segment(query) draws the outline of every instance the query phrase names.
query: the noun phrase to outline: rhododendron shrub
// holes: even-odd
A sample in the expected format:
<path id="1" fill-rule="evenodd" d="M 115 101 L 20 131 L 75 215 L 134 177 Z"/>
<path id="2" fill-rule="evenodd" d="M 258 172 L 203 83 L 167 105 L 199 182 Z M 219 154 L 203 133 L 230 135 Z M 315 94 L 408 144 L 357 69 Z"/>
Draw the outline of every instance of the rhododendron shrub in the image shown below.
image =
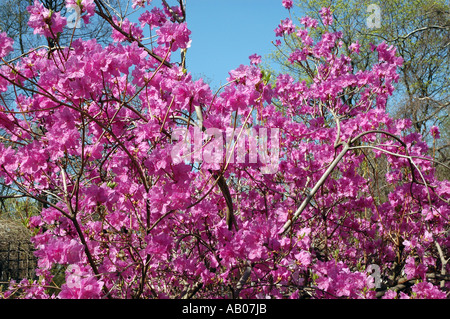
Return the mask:
<path id="1" fill-rule="evenodd" d="M 12 40 L 0 33 L 1 50 L 0 92 L 14 92 L 14 105 L 1 101 L 0 124 L 3 134 L 0 150 L 0 173 L 2 182 L 21 194 L 38 200 L 44 209 L 30 220 L 38 264 L 38 279 L 13 282 L 3 296 L 13 298 L 371 298 L 445 298 L 448 287 L 448 230 L 450 183 L 434 179 L 435 163 L 426 155 L 428 147 L 418 134 L 409 132 L 410 121 L 393 119 L 386 111 L 386 104 L 398 78 L 397 70 L 404 62 L 384 42 L 372 47 L 379 60 L 369 71 L 353 70 L 351 61 L 358 49 L 347 55 L 340 51 L 340 33 L 325 32 L 316 44 L 308 35 L 310 28 L 333 23 L 330 9 L 321 10 L 322 23 L 308 17 L 299 25 L 286 18 L 275 29 L 275 37 L 295 36 L 298 42 L 288 61 L 299 64 L 311 78 L 299 81 L 284 73 L 272 80 L 257 67 L 261 57 L 257 55 L 230 72 L 227 84 L 215 91 L 173 61 L 178 49 L 186 50 L 190 44 L 190 31 L 181 18 L 184 9 L 148 1 L 133 1 L 133 6 L 143 11 L 138 23 L 114 18 L 100 0 L 68 2 L 70 6 L 78 5 L 87 22 L 95 12 L 111 23 L 113 42 L 104 48 L 94 40 L 73 39 L 68 47 L 59 46 L 57 36 L 66 22 L 58 13 L 45 11 L 38 1 L 29 7 L 30 25 L 36 32 L 55 39 L 54 49 L 39 48 L 11 61 Z M 266 149 L 258 154 L 257 161 L 250 161 L 252 135 L 241 132 L 267 130 Z M 185 143 L 195 160 L 174 160 L 179 141 L 190 141 L 196 135 L 195 143 Z M 146 26 L 156 30 L 157 37 L 151 49 L 140 42 Z M 267 162 L 261 158 L 278 153 L 275 169 L 267 171 Z M 202 155 L 208 149 L 215 149 L 215 161 L 203 160 Z M 233 131 L 231 143 L 219 143 L 222 136 Z M 369 265 L 379 265 L 378 278 L 368 270 Z M 232 152 L 242 142 L 247 153 Z M 278 139 L 271 139 L 269 132 L 278 132 Z M 281 3 L 290 10 L 290 0 Z M 256 136 L 259 145 L 265 138 Z M 233 156 L 244 156 L 238 162 Z"/>

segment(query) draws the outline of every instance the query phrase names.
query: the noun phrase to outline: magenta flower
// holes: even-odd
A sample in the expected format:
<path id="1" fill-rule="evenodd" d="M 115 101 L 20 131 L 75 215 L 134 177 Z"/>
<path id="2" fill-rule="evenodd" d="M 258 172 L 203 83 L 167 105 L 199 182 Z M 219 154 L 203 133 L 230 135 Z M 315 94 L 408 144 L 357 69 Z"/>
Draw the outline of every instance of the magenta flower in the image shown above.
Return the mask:
<path id="1" fill-rule="evenodd" d="M 294 255 L 295 258 L 297 262 L 301 265 L 305 267 L 309 266 L 311 263 L 311 254 L 308 252 L 303 250 L 298 253 Z"/>
<path id="2" fill-rule="evenodd" d="M 67 0 L 66 2 L 66 6 L 67 8 L 74 7 L 78 7 L 80 10 L 81 17 L 86 25 L 89 23 L 89 18 L 95 14 L 95 5 L 94 0 L 80 0 L 82 1 L 76 0 Z"/>
<path id="3" fill-rule="evenodd" d="M 282 3 L 283 7 L 284 7 L 289 10 L 290 9 L 293 7 L 293 0 L 282 0 Z"/>
<path id="4" fill-rule="evenodd" d="M 161 27 L 167 20 L 166 16 L 161 8 L 155 7 L 149 12 L 150 11 L 145 11 L 138 19 L 141 23 L 141 27 L 145 27 L 145 24 L 148 24 L 151 28 L 152 29 L 156 27 Z"/>
<path id="5" fill-rule="evenodd" d="M 306 46 L 310 46 L 313 44 L 313 40 L 308 34 L 308 30 L 306 29 L 299 29 L 296 34 L 300 39 L 301 37 L 302 43 Z"/>
<path id="6" fill-rule="evenodd" d="M 61 293 L 59 294 L 59 298 L 66 299 L 96 299 L 100 298 L 100 294 L 104 283 L 102 281 L 98 281 L 93 275 L 86 272 L 83 267 L 76 265 L 72 265 L 67 269 L 66 283 L 62 285 Z"/>
<path id="7" fill-rule="evenodd" d="M 331 13 L 330 8 L 326 7 L 323 7 L 320 11 L 321 18 L 324 25 L 327 26 L 331 25 L 333 22 L 333 18 Z"/>
<path id="8" fill-rule="evenodd" d="M 153 0 L 133 0 L 132 3 L 133 3 L 132 6 L 133 9 L 136 9 L 136 7 L 143 7 L 143 9 L 146 5 L 150 5 L 152 1 Z"/>
<path id="9" fill-rule="evenodd" d="M 319 22 L 306 16 L 298 29 L 289 18 L 277 25 L 276 46 L 285 35 L 297 34 L 296 45 L 283 62 L 302 62 L 307 72 L 300 77 L 283 73 L 268 84 L 260 67 L 261 56 L 254 54 L 228 74 L 227 83 L 217 91 L 176 63 L 161 63 L 161 59 L 190 45 L 190 32 L 185 24 L 173 23 L 173 13 L 181 14 L 180 7 L 156 7 L 141 14 L 137 24 L 125 19 L 119 23 L 125 33 L 112 31 L 113 42 L 106 46 L 74 35 L 70 48 L 63 48 L 49 58 L 48 50 L 38 48 L 0 67 L 0 92 L 11 91 L 11 100 L 0 102 L 0 128 L 4 134 L 0 147 L 0 179 L 14 191 L 48 205 L 28 221 L 33 234 L 39 280 L 12 282 L 9 292 L 0 291 L 0 297 L 37 298 L 181 298 L 192 291 L 194 298 L 375 298 L 378 276 L 362 270 L 370 264 L 379 264 L 381 280 L 395 275 L 391 266 L 396 260 L 403 272 L 392 281 L 381 281 L 391 290 L 401 276 L 417 282 L 414 286 L 398 291 L 387 291 L 383 298 L 440 298 L 446 295 L 437 282 L 425 282 L 434 274 L 439 274 L 441 257 L 434 244 L 439 243 L 445 252 L 448 242 L 445 231 L 450 213 L 446 200 L 450 195 L 450 181 L 436 179 L 432 162 L 424 159 L 430 148 L 420 134 L 410 132 L 411 121 L 393 119 L 385 107 L 399 78 L 397 71 L 402 62 L 394 47 L 383 43 L 372 46 L 373 64 L 361 71 L 352 69 L 354 54 L 362 50 L 355 38 L 347 51 L 341 49 L 342 32 L 317 32 L 313 40 L 309 33 Z M 38 34 L 52 34 L 61 30 L 62 19 L 36 1 L 30 8 L 30 24 Z M 86 19 L 94 12 L 93 0 L 67 0 L 67 5 L 77 5 Z M 409 154 L 427 179 L 428 183 L 413 183 L 414 172 L 404 154 Z M 13 48 L 12 40 L 0 32 L 0 54 L 5 57 Z M 268 146 L 278 149 L 275 171 L 267 172 Z M 155 29 L 151 43 L 140 43 L 145 25 Z M 325 26 L 332 22 L 331 11 L 325 8 L 320 11 Z M 224 161 L 224 152 L 235 146 L 235 154 Z M 367 164 L 382 155 L 382 167 Z M 182 145 L 183 158 L 178 161 L 174 150 Z M 133 0 L 133 7 L 146 5 L 151 1 Z M 439 138 L 439 129 L 432 126 L 430 135 Z M 399 239 L 403 243 L 402 258 L 398 260 Z M 372 170 L 381 184 L 371 182 Z M 289 9 L 294 5 L 286 0 L 282 4 Z"/>
<path id="10" fill-rule="evenodd" d="M 351 44 L 349 47 L 350 51 L 355 53 L 359 54 L 360 50 L 360 46 L 359 41 L 355 41 L 357 42 Z"/>
<path id="11" fill-rule="evenodd" d="M 445 292 L 440 290 L 437 286 L 435 286 L 429 282 L 419 282 L 412 287 L 412 291 L 416 294 L 416 298 L 421 299 L 444 299 L 446 298 L 446 294 Z"/>
<path id="12" fill-rule="evenodd" d="M 306 28 L 316 28 L 318 26 L 318 22 L 317 20 L 307 16 L 300 18 L 300 23 L 304 24 Z"/>
<path id="13" fill-rule="evenodd" d="M 425 278 L 425 273 L 426 275 L 427 268 L 425 265 L 421 264 L 420 263 L 416 265 L 414 258 L 410 256 L 406 260 L 405 266 L 404 270 L 406 274 L 408 279 L 419 278 Z"/>
<path id="14" fill-rule="evenodd" d="M 252 54 L 254 55 L 249 56 L 250 62 L 251 64 L 256 65 L 260 64 L 261 62 L 261 56 L 256 54 Z"/>
<path id="15" fill-rule="evenodd" d="M 27 11 L 31 14 L 28 23 L 28 25 L 34 30 L 34 34 L 38 34 L 47 37 L 52 37 L 63 31 L 63 29 L 66 24 L 66 18 L 61 16 L 60 12 L 53 12 L 45 8 L 42 3 L 37 0 L 35 0 L 33 5 L 27 7 Z"/>
<path id="16" fill-rule="evenodd" d="M 296 62 L 298 62 L 305 61 L 309 53 L 308 49 L 306 48 L 302 48 L 304 49 L 297 49 L 292 53 L 290 55 L 288 59 L 288 61 L 292 64 Z"/>

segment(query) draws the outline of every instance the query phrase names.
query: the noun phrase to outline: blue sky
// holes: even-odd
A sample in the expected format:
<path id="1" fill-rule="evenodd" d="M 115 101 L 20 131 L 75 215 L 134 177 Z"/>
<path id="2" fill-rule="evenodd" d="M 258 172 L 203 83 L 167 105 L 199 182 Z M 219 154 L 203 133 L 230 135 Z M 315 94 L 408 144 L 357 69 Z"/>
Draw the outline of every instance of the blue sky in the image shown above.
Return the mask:
<path id="1" fill-rule="evenodd" d="M 248 64 L 250 55 L 257 53 L 263 57 L 275 49 L 271 42 L 275 40 L 274 30 L 282 19 L 286 18 L 289 13 L 282 5 L 280 0 L 187 0 L 186 6 L 188 27 L 191 31 L 192 44 L 187 53 L 187 68 L 194 78 L 203 77 L 214 89 L 225 83 L 229 71 L 236 68 L 241 64 Z"/>

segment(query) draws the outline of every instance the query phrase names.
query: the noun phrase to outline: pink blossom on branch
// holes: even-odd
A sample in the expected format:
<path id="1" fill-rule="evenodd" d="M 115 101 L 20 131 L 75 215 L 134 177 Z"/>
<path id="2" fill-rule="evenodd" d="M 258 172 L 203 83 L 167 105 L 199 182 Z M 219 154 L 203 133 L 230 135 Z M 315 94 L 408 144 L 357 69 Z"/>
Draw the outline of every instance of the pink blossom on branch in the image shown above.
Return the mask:
<path id="1" fill-rule="evenodd" d="M 127 35 L 130 36 L 138 40 L 141 40 L 143 36 L 143 30 L 135 23 L 130 22 L 128 18 L 126 18 L 122 21 L 120 21 L 115 17 L 114 16 L 113 20 L 115 24 L 119 26 L 126 34 L 126 35 L 125 35 L 121 32 L 115 28 L 112 28 L 112 37 L 115 42 L 122 42 L 126 40 L 127 39 Z"/>
<path id="2" fill-rule="evenodd" d="M 351 51 L 352 52 L 359 54 L 360 50 L 360 45 L 358 41 L 355 41 L 357 42 L 351 44 L 349 47 L 349 48 Z"/>
<path id="3" fill-rule="evenodd" d="M 152 1 L 153 0 L 133 0 L 132 8 L 135 9 L 138 7 L 143 7 L 143 9 L 146 5 L 150 5 Z"/>
<path id="4" fill-rule="evenodd" d="M 34 30 L 34 34 L 38 34 L 47 37 L 56 37 L 58 33 L 62 32 L 64 27 L 66 24 L 66 18 L 61 16 L 60 12 L 54 12 L 44 7 L 42 3 L 37 0 L 35 0 L 33 5 L 27 7 L 27 10 L 30 14 L 28 25 Z"/>
<path id="5" fill-rule="evenodd" d="M 157 39 L 158 44 L 163 44 L 171 48 L 172 51 L 175 51 L 179 49 L 187 49 L 190 45 L 190 40 L 189 36 L 191 32 L 187 27 L 187 23 L 181 23 L 179 24 L 177 23 L 165 22 L 156 32 L 158 36 L 158 41 Z"/>

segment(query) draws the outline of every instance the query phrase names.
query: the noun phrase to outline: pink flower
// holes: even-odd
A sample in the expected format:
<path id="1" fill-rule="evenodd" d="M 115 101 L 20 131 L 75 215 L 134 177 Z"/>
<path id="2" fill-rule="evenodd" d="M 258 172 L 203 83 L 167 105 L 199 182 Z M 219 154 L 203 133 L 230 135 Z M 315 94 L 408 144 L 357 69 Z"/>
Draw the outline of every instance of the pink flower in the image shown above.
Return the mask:
<path id="1" fill-rule="evenodd" d="M 34 29 L 34 34 L 38 34 L 47 37 L 52 37 L 63 31 L 63 29 L 66 24 L 66 18 L 61 16 L 59 12 L 53 12 L 45 7 L 37 0 L 35 0 L 33 5 L 27 7 L 27 11 L 30 13 L 30 17 L 28 23 L 29 26 Z"/>
<path id="2" fill-rule="evenodd" d="M 439 288 L 428 282 L 419 282 L 412 287 L 412 291 L 416 294 L 416 298 L 421 299 L 444 299 L 446 298 L 446 294 L 445 292 L 440 290 Z"/>
<path id="3" fill-rule="evenodd" d="M 349 47 L 350 51 L 359 54 L 360 50 L 359 52 L 360 46 L 359 41 L 355 41 L 357 42 L 351 44 Z"/>
<path id="4" fill-rule="evenodd" d="M 426 275 L 427 267 L 423 264 L 418 264 L 417 266 L 413 257 L 409 256 L 406 260 L 404 270 L 407 276 L 407 279 L 420 278 L 425 278 L 425 273 Z"/>
<path id="5" fill-rule="evenodd" d="M 295 31 L 295 27 L 292 21 L 288 18 L 285 18 L 287 19 L 281 21 L 281 22 L 275 30 L 276 36 L 279 37 L 283 36 L 284 34 L 288 35 L 293 33 Z"/>
<path id="6" fill-rule="evenodd" d="M 383 295 L 382 299 L 396 299 L 397 297 L 397 292 L 396 292 L 393 290 L 389 290 Z"/>
<path id="7" fill-rule="evenodd" d="M 306 28 L 316 28 L 318 26 L 318 22 L 317 20 L 307 16 L 306 17 L 302 17 L 300 20 L 300 23 L 304 24 Z"/>
<path id="8" fill-rule="evenodd" d="M 119 20 L 115 17 L 114 16 L 113 20 L 125 33 L 136 39 L 140 40 L 143 36 L 143 32 L 141 28 L 139 28 L 137 24 L 130 22 L 127 17 L 122 21 L 117 21 Z M 126 40 L 126 36 L 114 28 L 112 30 L 112 37 L 115 42 L 121 42 Z"/>
<path id="9" fill-rule="evenodd" d="M 169 7 L 165 5 L 163 7 L 165 13 L 167 17 L 170 17 L 170 21 L 173 22 L 175 22 L 174 14 L 178 17 L 183 17 L 183 13 L 180 6 L 171 6 L 169 10 Z"/>
<path id="10" fill-rule="evenodd" d="M 132 8 L 135 9 L 137 7 L 143 7 L 143 9 L 146 5 L 150 5 L 152 1 L 153 0 L 134 0 L 132 1 L 133 5 L 132 3 Z"/>
<path id="11" fill-rule="evenodd" d="M 43 225 L 43 222 L 40 216 L 31 216 L 29 222 L 28 226 L 31 228 L 37 228 Z"/>
<path id="12" fill-rule="evenodd" d="M 296 34 L 299 38 L 301 38 L 303 44 L 307 46 L 311 46 L 313 44 L 313 40 L 312 39 L 308 34 L 308 30 L 304 29 L 299 29 Z"/>
<path id="13" fill-rule="evenodd" d="M 315 281 L 319 289 L 327 292 L 338 297 L 360 298 L 364 297 L 369 299 L 374 297 L 373 293 L 371 293 L 364 295 L 363 291 L 372 288 L 374 288 L 373 279 L 370 275 L 358 272 L 351 272 L 349 268 L 342 262 L 337 262 L 333 260 L 328 262 L 318 262 L 314 267 L 315 274 L 319 277 Z M 318 291 L 319 296 L 321 296 L 323 292 Z"/>
<path id="14" fill-rule="evenodd" d="M 108 195 L 105 189 L 96 185 L 91 185 L 86 191 L 87 198 L 88 198 L 90 203 L 94 205 L 98 203 L 104 203 L 108 200 Z"/>
<path id="15" fill-rule="evenodd" d="M 305 61 L 309 53 L 308 49 L 306 48 L 302 48 L 304 49 L 297 49 L 292 53 L 290 55 L 288 61 L 292 64 L 296 62 L 298 62 Z"/>
<path id="16" fill-rule="evenodd" d="M 384 106 L 392 92 L 399 60 L 393 47 L 383 44 L 374 47 L 379 60 L 365 70 L 354 72 L 349 55 L 359 50 L 358 42 L 351 44 L 348 54 L 339 49 L 340 32 L 314 33 L 317 44 L 308 32 L 317 26 L 317 20 L 304 18 L 299 29 L 288 19 L 281 22 L 276 31 L 281 38 L 295 32 L 300 45 L 288 58 L 291 62 L 312 58 L 310 77 L 304 79 L 290 74 L 278 75 L 273 85 L 262 83 L 261 57 L 255 54 L 229 74 L 228 83 L 215 93 L 209 86 L 175 64 L 170 68 L 164 67 L 133 39 L 142 36 L 141 26 L 155 27 L 158 45 L 149 46 L 160 57 L 188 46 L 190 34 L 185 24 L 169 23 L 173 16 L 169 9 L 161 7 L 144 12 L 137 24 L 121 20 L 124 35 L 113 31 L 115 41 L 130 40 L 131 44 L 111 43 L 105 48 L 94 40 L 74 39 L 72 46 L 49 59 L 47 49 L 36 50 L 14 61 L 14 72 L 9 65 L 0 66 L 0 91 L 19 88 L 10 105 L 0 105 L 0 127 L 5 133 L 0 148 L 0 180 L 29 197 L 48 194 L 49 206 L 30 219 L 40 279 L 33 283 L 25 281 L 14 287 L 14 297 L 93 298 L 136 298 L 181 297 L 180 292 L 203 282 L 194 298 L 223 298 L 223 292 L 237 286 L 248 266 L 253 267 L 239 297 L 302 298 L 305 288 L 319 298 L 375 298 L 375 278 L 361 269 L 361 263 L 370 255 L 383 267 L 383 276 L 390 276 L 398 245 L 389 240 L 389 234 L 401 231 L 403 238 L 406 276 L 419 282 L 438 271 L 434 240 L 446 245 L 445 228 L 450 212 L 445 200 L 450 194 L 450 182 L 435 180 L 430 162 L 417 160 L 434 188 L 432 203 L 427 200 L 426 186 L 411 183 L 409 163 L 403 158 L 383 153 L 385 164 L 379 174 L 393 184 L 382 202 L 371 197 L 377 186 L 364 173 L 365 162 L 363 153 L 349 152 L 338 162 L 332 178 L 322 178 L 337 154 L 333 144 L 339 133 L 343 142 L 360 134 L 361 143 L 381 147 L 372 150 L 377 157 L 383 151 L 399 152 L 397 140 L 366 131 L 382 129 L 401 137 L 412 155 L 425 155 L 429 148 L 418 133 L 409 134 L 409 123 L 391 118 Z M 266 153 L 269 144 L 276 147 L 272 138 L 261 136 L 261 128 L 283 129 L 279 158 L 282 162 L 276 175 L 263 173 L 261 163 L 250 163 L 251 144 L 259 144 L 259 162 Z M 57 14 L 47 10 L 37 0 L 31 8 L 31 25 L 42 34 L 58 29 Z M 402 292 L 387 292 L 384 298 L 439 298 L 444 296 L 435 282 L 418 284 Z M 194 163 L 176 162 L 171 153 L 176 145 L 170 134 L 188 127 L 180 138 L 192 139 L 186 148 L 200 160 Z M 321 189 L 294 222 L 293 217 L 306 191 L 321 181 Z M 224 164 L 221 149 L 244 146 L 244 163 L 235 160 Z M 67 267 L 65 277 L 51 296 L 45 295 L 54 278 L 56 267 Z M 86 18 L 94 8 L 92 0 L 66 0 L 69 5 L 78 5 Z M 0 33 L 0 53 L 9 54 L 13 42 Z M 340 131 L 327 123 L 331 110 L 340 118 Z M 229 229 L 226 218 L 232 207 L 236 226 Z M 25 81 L 38 84 L 38 88 L 23 94 Z M 324 9 L 320 13 L 325 23 L 331 23 L 331 11 Z M 280 236 L 280 230 L 287 221 L 293 222 L 288 234 Z M 222 139 L 227 132 L 234 134 L 235 144 Z M 145 5 L 150 1 L 134 0 L 133 6 Z M 194 133 L 201 121 L 206 131 Z M 229 191 L 224 190 L 219 175 L 224 178 Z M 430 135 L 437 136 L 440 130 L 432 127 Z M 291 0 L 282 3 L 290 9 Z"/>
<path id="17" fill-rule="evenodd" d="M 67 0 L 66 3 L 66 7 L 69 8 L 79 7 L 81 16 L 84 21 L 84 23 L 88 24 L 89 22 L 89 18 L 95 14 L 95 7 L 94 0 L 80 0 L 82 1 L 76 0 Z"/>
<path id="18" fill-rule="evenodd" d="M 144 12 L 138 19 L 141 23 L 141 27 L 144 27 L 146 23 L 147 24 L 149 25 L 151 29 L 155 28 L 156 27 L 161 27 L 167 20 L 167 19 L 164 13 L 160 8 L 156 7 L 154 7 L 150 12 L 148 11 Z"/>
<path id="19" fill-rule="evenodd" d="M 41 212 L 42 217 L 42 221 L 49 225 L 49 224 L 53 224 L 59 220 L 62 215 L 61 212 L 53 208 L 49 208 L 42 210 L 42 214 Z"/>
<path id="20" fill-rule="evenodd" d="M 252 54 L 254 55 L 249 56 L 250 62 L 251 64 L 256 65 L 260 64 L 261 62 L 261 56 L 256 54 Z"/>
<path id="21" fill-rule="evenodd" d="M 386 43 L 382 41 L 376 48 L 378 55 L 379 61 L 385 61 L 393 64 L 399 66 L 401 65 L 403 61 L 403 57 L 397 57 L 396 54 L 396 48 L 392 45 L 388 47 Z M 372 50 L 374 49 L 374 45 L 370 44 L 372 48 Z"/>
<path id="22" fill-rule="evenodd" d="M 433 126 L 430 128 L 430 132 L 433 137 L 433 138 L 438 139 L 440 138 L 440 132 L 438 127 L 437 126 Z"/>
<path id="23" fill-rule="evenodd" d="M 284 7 L 289 10 L 290 9 L 293 7 L 293 0 L 282 0 L 282 3 L 283 7 Z"/>
<path id="24" fill-rule="evenodd" d="M 177 23 L 165 22 L 156 32 L 158 36 L 157 44 L 164 44 L 168 47 L 171 46 L 171 51 L 175 51 L 179 49 L 187 49 L 190 45 L 190 41 L 189 37 L 191 32 L 187 27 L 187 23 Z"/>
<path id="25" fill-rule="evenodd" d="M 296 258 L 296 259 L 301 265 L 306 267 L 310 265 L 311 263 L 311 254 L 307 251 L 303 250 L 293 256 Z"/>
<path id="26" fill-rule="evenodd" d="M 6 32 L 2 32 L 1 34 L 0 32 L 0 58 L 7 56 L 12 50 L 13 52 L 13 40 L 7 36 Z"/>

